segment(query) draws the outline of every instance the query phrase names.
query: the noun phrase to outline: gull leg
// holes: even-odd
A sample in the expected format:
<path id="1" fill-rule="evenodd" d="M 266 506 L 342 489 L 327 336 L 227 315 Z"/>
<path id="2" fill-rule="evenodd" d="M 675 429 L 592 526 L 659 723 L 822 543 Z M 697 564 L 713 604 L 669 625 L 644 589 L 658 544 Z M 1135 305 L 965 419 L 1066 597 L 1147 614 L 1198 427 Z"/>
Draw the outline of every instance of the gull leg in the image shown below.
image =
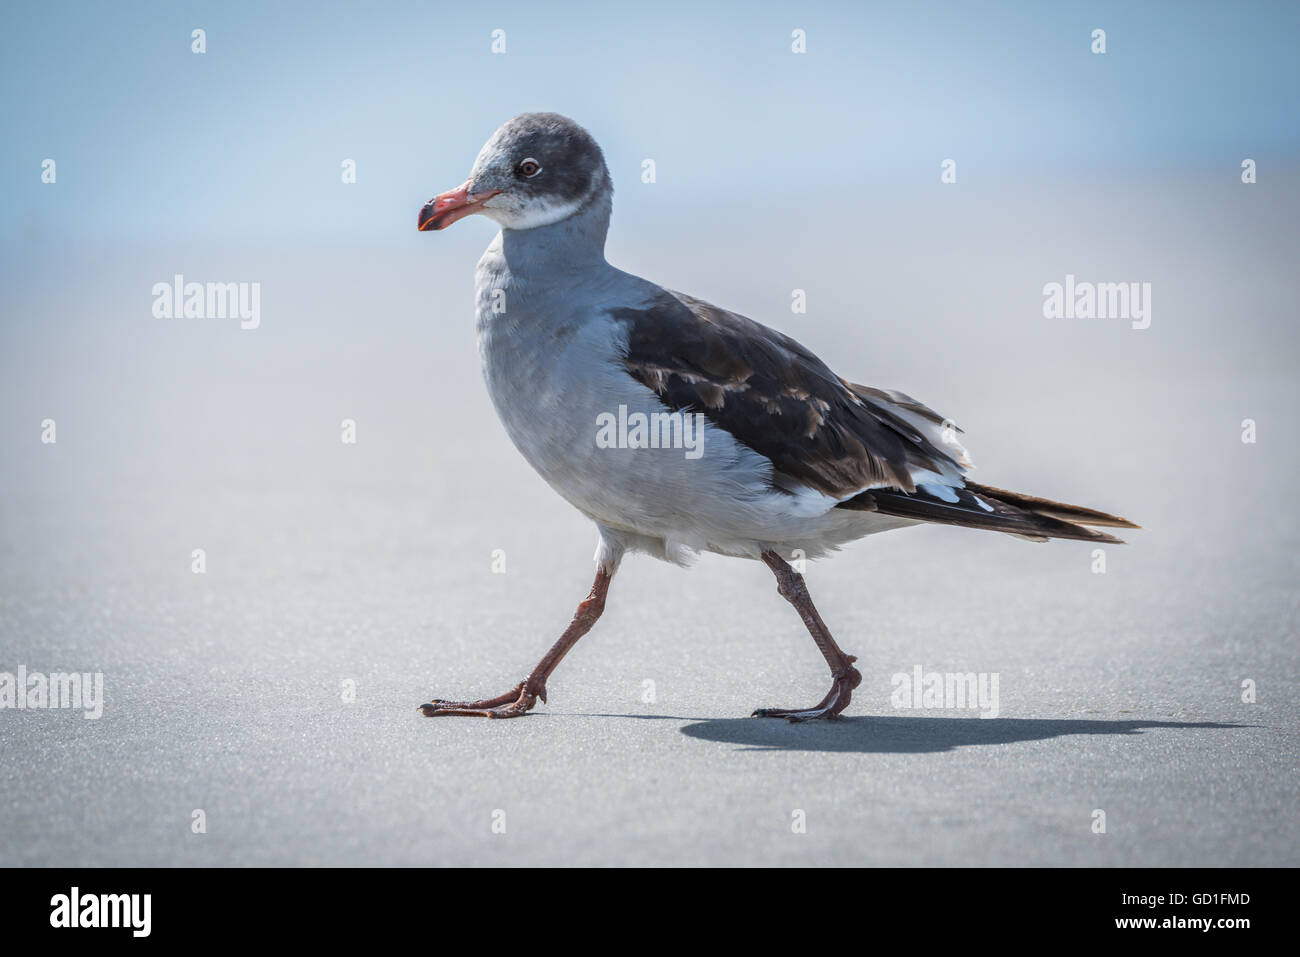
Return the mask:
<path id="1" fill-rule="evenodd" d="M 857 658 L 847 654 L 837 645 L 813 604 L 803 577 L 772 550 L 762 552 L 762 559 L 772 570 L 778 581 L 778 592 L 794 606 L 827 662 L 832 674 L 832 688 L 816 706 L 804 709 L 759 708 L 751 716 L 762 717 L 783 717 L 792 722 L 822 718 L 833 719 L 849 705 L 852 692 L 861 682 L 861 675 L 853 665 Z"/>
<path id="2" fill-rule="evenodd" d="M 498 718 L 512 718 L 524 715 L 533 707 L 537 699 L 546 700 L 546 683 L 551 673 L 577 641 L 592 628 L 604 610 L 606 596 L 615 569 L 601 564 L 589 595 L 578 605 L 572 620 L 561 636 L 530 673 L 527 678 L 514 688 L 494 698 L 464 702 L 435 699 L 419 707 L 426 717 L 453 715 Z"/>

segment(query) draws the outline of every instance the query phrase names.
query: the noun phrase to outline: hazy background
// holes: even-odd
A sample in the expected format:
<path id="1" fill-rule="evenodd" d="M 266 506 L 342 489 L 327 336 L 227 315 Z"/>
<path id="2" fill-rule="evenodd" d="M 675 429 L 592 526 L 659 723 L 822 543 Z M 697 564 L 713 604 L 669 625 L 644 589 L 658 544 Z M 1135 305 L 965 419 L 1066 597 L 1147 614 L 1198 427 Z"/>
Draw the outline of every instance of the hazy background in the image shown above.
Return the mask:
<path id="1" fill-rule="evenodd" d="M 1297 533 L 1294 502 L 1300 188 L 1300 9 L 1292 4 L 496 4 L 49 4 L 0 13 L 0 270 L 0 669 L 104 671 L 108 705 L 100 722 L 58 712 L 0 712 L 0 863 L 1296 863 Z M 431 236 L 414 230 L 420 205 L 463 180 L 483 140 L 510 115 L 543 108 L 572 115 L 601 141 L 617 187 L 608 256 L 617 265 L 774 325 L 818 351 L 846 378 L 907 391 L 959 421 L 983 482 L 1117 511 L 1145 525 L 1093 575 L 1090 550 L 931 527 L 875 537 L 809 572 L 820 610 L 865 675 L 848 721 L 828 728 L 736 721 L 756 706 L 811 704 L 826 690 L 821 659 L 761 566 L 706 557 L 691 573 L 635 558 L 619 574 L 606 617 L 552 678 L 550 714 L 517 722 L 424 721 L 414 707 L 429 696 L 492 695 L 514 684 L 549 644 L 589 585 L 594 530 L 536 477 L 508 443 L 480 380 L 473 330 L 472 269 L 495 227 L 478 217 Z M 892 711 L 889 676 L 919 663 L 936 670 L 1001 672 L 1002 722 Z M 261 323 L 153 319 L 151 287 L 179 272 L 188 280 L 261 282 Z M 1041 288 L 1065 278 L 1153 284 L 1153 322 L 1043 319 Z M 511 845 L 487 829 L 494 808 L 512 811 Z M 788 832 L 794 806 L 815 820 L 801 842 Z M 1115 822 L 1104 842 L 1087 830 L 1098 806 Z M 191 809 L 208 810 L 210 834 L 190 834 Z M 207 575 L 190 573 L 191 549 L 207 549 Z M 358 422 L 358 444 L 340 443 L 341 419 Z M 42 419 L 56 419 L 58 444 L 40 444 Z M 1259 703 L 1239 702 L 1243 679 L 1258 681 Z M 1107 30 L 1107 54 L 1090 53 L 1092 29 Z M 342 679 L 358 682 L 357 703 L 340 703 Z M 790 312 L 791 290 L 807 291 L 807 314 Z M 1258 421 L 1258 443 L 1240 442 L 1244 418 Z M 807 31 L 807 54 L 790 52 L 792 29 Z M 957 160 L 957 184 L 939 182 L 944 159 Z M 57 184 L 40 182 L 43 159 L 57 160 Z M 207 53 L 190 52 L 192 29 L 206 29 Z M 505 29 L 507 54 L 490 53 L 492 30 Z M 1246 157 L 1259 164 L 1256 185 L 1239 180 Z M 339 182 L 346 158 L 357 161 L 357 184 Z M 507 574 L 491 574 L 492 550 L 506 552 Z"/>

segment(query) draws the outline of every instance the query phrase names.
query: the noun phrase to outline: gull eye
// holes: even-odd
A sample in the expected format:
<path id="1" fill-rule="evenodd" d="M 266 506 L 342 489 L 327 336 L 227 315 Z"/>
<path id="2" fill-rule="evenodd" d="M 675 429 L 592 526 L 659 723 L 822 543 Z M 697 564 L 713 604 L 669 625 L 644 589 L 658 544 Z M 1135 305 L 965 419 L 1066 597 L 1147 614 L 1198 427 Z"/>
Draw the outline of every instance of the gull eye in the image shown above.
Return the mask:
<path id="1" fill-rule="evenodd" d="M 525 159 L 518 164 L 517 168 L 517 172 L 521 175 L 527 178 L 531 178 L 541 171 L 542 167 L 536 160 L 530 157 Z"/>

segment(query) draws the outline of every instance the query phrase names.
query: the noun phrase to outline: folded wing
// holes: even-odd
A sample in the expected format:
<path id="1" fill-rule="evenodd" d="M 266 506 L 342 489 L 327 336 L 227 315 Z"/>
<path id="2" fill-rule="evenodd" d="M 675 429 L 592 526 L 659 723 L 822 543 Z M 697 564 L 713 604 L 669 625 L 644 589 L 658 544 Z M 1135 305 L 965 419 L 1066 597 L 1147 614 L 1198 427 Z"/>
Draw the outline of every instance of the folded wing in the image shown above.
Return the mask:
<path id="1" fill-rule="evenodd" d="M 669 410 L 702 412 L 710 422 L 773 463 L 772 486 L 789 491 L 810 487 L 839 501 L 836 507 L 1007 533 L 1038 541 L 1059 538 L 1119 544 L 1121 540 L 1086 526 L 1139 527 L 1126 520 L 1103 512 L 967 482 L 963 476 L 970 465 L 952 423 L 904 393 L 848 383 L 800 343 L 761 324 L 680 293 L 664 291 L 640 308 L 612 308 L 611 315 L 628 326 L 624 363 L 628 373 L 655 392 Z"/>
<path id="2" fill-rule="evenodd" d="M 814 354 L 791 338 L 747 318 L 681 294 L 664 292 L 642 308 L 614 308 L 610 313 L 629 327 L 625 363 L 628 373 L 654 391 L 670 410 L 703 412 L 709 421 L 772 462 L 774 484 L 788 489 L 799 484 L 842 500 L 868 488 L 891 487 L 912 491 L 920 482 L 959 483 L 968 463 L 955 437 L 956 429 L 932 411 L 904 394 L 852 384 L 838 376 Z"/>

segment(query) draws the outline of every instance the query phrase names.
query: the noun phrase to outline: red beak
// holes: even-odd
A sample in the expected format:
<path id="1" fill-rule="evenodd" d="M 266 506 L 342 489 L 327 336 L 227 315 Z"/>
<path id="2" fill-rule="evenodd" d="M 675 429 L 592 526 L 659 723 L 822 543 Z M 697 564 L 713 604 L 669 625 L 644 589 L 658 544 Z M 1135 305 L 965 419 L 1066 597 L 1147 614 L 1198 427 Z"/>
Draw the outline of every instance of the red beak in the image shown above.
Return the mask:
<path id="1" fill-rule="evenodd" d="M 501 190 L 495 190 L 478 193 L 469 193 L 469 181 L 456 188 L 438 195 L 428 202 L 421 210 L 418 220 L 418 231 L 426 231 L 443 229 L 456 221 L 479 211 L 487 200 L 498 194 Z"/>

